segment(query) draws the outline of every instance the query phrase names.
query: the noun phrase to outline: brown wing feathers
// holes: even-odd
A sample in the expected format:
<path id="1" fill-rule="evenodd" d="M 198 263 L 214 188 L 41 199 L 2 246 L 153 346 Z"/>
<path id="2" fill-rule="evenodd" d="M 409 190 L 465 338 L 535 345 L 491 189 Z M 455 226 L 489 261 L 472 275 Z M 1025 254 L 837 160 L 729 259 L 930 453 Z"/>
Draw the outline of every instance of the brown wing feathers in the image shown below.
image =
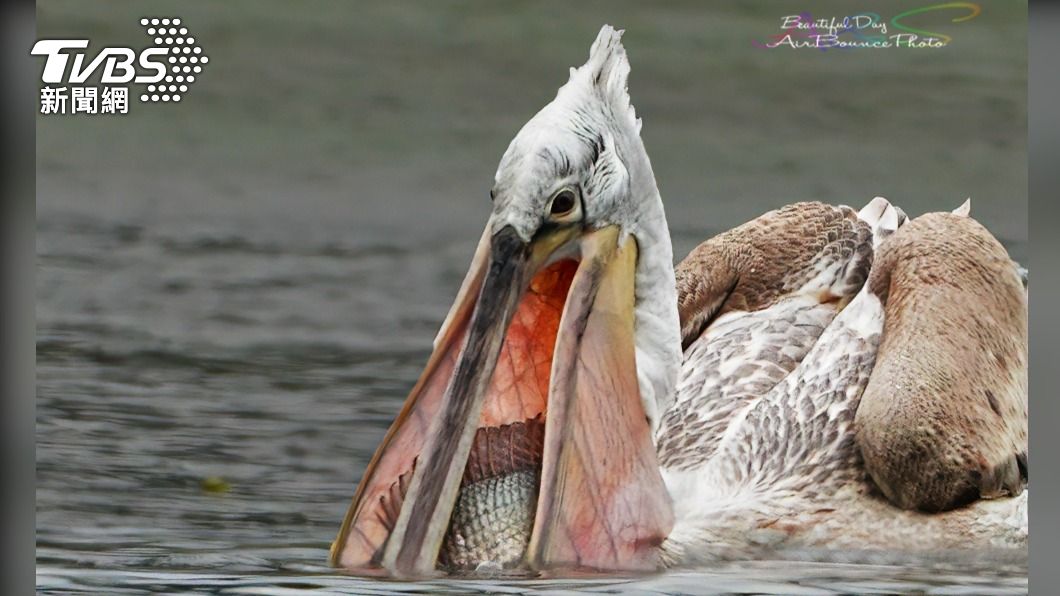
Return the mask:
<path id="1" fill-rule="evenodd" d="M 885 302 L 884 331 L 875 366 L 855 418 L 856 439 L 870 475 L 889 500 L 903 508 L 936 511 L 954 508 L 977 499 L 1019 494 L 1027 479 L 1027 305 L 1020 277 L 1002 245 L 980 224 L 968 217 L 947 213 L 930 213 L 911 221 L 882 245 L 869 281 L 870 289 Z"/>
<path id="2" fill-rule="evenodd" d="M 832 260 L 850 261 L 853 253 L 858 253 L 853 271 L 843 270 L 850 282 L 859 286 L 867 276 L 871 258 L 871 232 L 866 224 L 858 220 L 856 212 L 848 207 L 838 207 L 816 202 L 801 202 L 769 212 L 751 221 L 708 240 L 692 251 L 676 268 L 676 276 L 683 345 L 687 349 L 716 315 L 731 310 L 755 311 L 770 305 L 777 299 L 798 289 L 815 275 L 814 263 Z"/>
<path id="3" fill-rule="evenodd" d="M 866 279 L 885 307 L 884 331 L 873 372 L 856 415 L 855 438 L 870 476 L 888 499 L 903 508 L 940 512 L 976 499 L 1019 494 L 1027 480 L 1027 302 L 1017 269 L 999 242 L 982 225 L 961 214 L 931 213 L 906 223 L 879 247 L 873 265 L 871 231 L 852 209 L 815 203 L 797 203 L 771 212 L 703 243 L 676 267 L 676 275 L 683 345 L 687 349 L 719 314 L 732 310 L 757 311 L 792 293 L 829 285 L 813 277 L 841 258 L 850 263 L 839 272 L 858 288 Z"/>

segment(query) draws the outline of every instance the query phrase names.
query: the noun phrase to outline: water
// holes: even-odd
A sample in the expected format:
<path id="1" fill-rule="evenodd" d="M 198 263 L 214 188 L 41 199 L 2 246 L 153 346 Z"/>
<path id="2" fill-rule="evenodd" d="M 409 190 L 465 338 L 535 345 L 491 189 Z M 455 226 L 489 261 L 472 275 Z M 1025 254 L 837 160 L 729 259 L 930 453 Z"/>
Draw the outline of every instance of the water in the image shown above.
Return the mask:
<path id="1" fill-rule="evenodd" d="M 629 579 L 439 581 L 410 584 L 347 577 L 326 566 L 327 552 L 364 466 L 427 358 L 431 340 L 463 275 L 486 215 L 488 182 L 508 139 L 566 78 L 565 67 L 581 61 L 601 22 L 624 25 L 634 70 L 631 84 L 680 255 L 710 235 L 791 200 L 817 198 L 859 205 L 882 193 L 913 213 L 952 207 L 972 194 L 974 213 L 1003 239 L 1017 259 L 1026 259 L 1024 56 L 1025 8 L 968 24 L 966 44 L 948 54 L 846 55 L 761 54 L 747 48 L 747 38 L 775 30 L 773 9 L 730 8 L 706 14 L 701 5 L 675 5 L 663 14 L 632 5 L 587 7 L 556 30 L 557 4 L 523 5 L 518 20 L 491 5 L 437 4 L 418 12 L 401 3 L 310 10 L 274 2 L 142 6 L 51 1 L 39 3 L 39 37 L 93 36 L 93 43 L 126 42 L 142 14 L 179 14 L 199 35 L 212 64 L 180 106 L 140 106 L 124 119 L 41 118 L 38 125 L 37 582 L 40 593 L 239 593 L 519 592 L 894 593 L 1025 593 L 1026 564 L 983 559 L 931 562 L 909 557 L 827 562 L 745 562 Z"/>

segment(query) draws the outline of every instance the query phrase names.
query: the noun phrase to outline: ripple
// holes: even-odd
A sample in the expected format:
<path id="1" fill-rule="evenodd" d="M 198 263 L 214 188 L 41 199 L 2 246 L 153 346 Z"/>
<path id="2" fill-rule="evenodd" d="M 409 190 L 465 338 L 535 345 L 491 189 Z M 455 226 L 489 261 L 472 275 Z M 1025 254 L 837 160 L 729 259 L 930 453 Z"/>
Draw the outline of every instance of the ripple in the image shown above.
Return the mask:
<path id="1" fill-rule="evenodd" d="M 116 573 L 92 569 L 79 571 L 50 566 L 39 566 L 37 574 L 38 589 L 44 592 L 94 587 L 98 585 L 113 586 L 120 589 L 207 590 L 223 594 L 301 594 L 307 591 L 324 594 L 560 594 L 575 591 L 580 593 L 707 594 L 772 594 L 805 595 L 919 593 L 928 594 L 1025 594 L 1027 589 L 1026 578 L 999 576 L 986 578 L 923 567 L 912 569 L 877 567 L 858 568 L 828 564 L 798 565 L 783 561 L 721 566 L 699 570 L 664 573 L 638 578 L 535 579 L 523 580 L 483 579 L 450 579 L 416 582 L 384 581 L 339 575 L 320 567 L 302 567 L 299 573 L 268 572 L 258 575 L 132 571 Z M 247 564 L 255 564 L 251 557 L 244 560 Z"/>

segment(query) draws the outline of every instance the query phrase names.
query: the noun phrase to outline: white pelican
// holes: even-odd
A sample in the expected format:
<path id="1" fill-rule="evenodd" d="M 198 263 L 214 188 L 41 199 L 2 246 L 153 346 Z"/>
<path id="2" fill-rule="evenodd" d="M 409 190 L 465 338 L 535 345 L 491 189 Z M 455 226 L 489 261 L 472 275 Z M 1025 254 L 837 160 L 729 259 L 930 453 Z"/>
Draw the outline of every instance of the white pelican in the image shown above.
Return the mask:
<path id="1" fill-rule="evenodd" d="M 861 210 L 805 202 L 779 209 L 704 243 L 675 269 L 663 206 L 626 89 L 629 66 L 617 31 L 605 25 L 591 49 L 589 60 L 520 131 L 505 152 L 496 174 L 491 214 L 458 296 L 439 333 L 424 371 L 365 472 L 331 553 L 333 565 L 413 578 L 448 570 L 503 567 L 531 570 L 649 570 L 708 557 L 748 556 L 782 548 L 898 549 L 912 551 L 991 546 L 1021 548 L 1026 546 L 1026 299 L 1015 267 L 997 241 L 965 213 L 931 214 L 912 220 L 880 197 Z"/>

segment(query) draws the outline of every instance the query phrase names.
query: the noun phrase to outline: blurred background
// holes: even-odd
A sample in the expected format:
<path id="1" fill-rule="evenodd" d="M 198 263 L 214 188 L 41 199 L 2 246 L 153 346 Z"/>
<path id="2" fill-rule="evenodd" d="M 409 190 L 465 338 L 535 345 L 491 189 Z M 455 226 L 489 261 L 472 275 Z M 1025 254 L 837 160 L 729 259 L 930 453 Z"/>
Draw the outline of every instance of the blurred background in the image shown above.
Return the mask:
<path id="1" fill-rule="evenodd" d="M 179 104 L 132 104 L 127 116 L 39 116 L 37 123 L 37 587 L 59 591 L 174 584 L 173 574 L 317 575 L 365 464 L 418 374 L 465 270 L 489 210 L 488 192 L 498 160 L 512 137 L 584 60 L 602 23 L 622 28 L 632 67 L 629 87 L 667 211 L 678 258 L 710 236 L 791 201 L 815 200 L 859 206 L 882 194 L 911 215 L 953 208 L 971 196 L 972 215 L 991 230 L 1020 262 L 1027 259 L 1027 8 L 1024 2 L 989 3 L 974 20 L 950 24 L 962 11 L 924 15 L 915 22 L 953 37 L 947 48 L 829 51 L 756 48 L 779 32 L 780 17 L 800 11 L 827 18 L 880 7 L 841 1 L 646 4 L 533 2 L 100 2 L 41 0 L 37 12 L 38 38 L 90 38 L 93 46 L 148 46 L 139 18 L 176 16 L 196 37 L 211 61 Z M 885 17 L 932 3 L 889 2 Z M 992 576 L 991 592 L 1010 585 Z"/>

